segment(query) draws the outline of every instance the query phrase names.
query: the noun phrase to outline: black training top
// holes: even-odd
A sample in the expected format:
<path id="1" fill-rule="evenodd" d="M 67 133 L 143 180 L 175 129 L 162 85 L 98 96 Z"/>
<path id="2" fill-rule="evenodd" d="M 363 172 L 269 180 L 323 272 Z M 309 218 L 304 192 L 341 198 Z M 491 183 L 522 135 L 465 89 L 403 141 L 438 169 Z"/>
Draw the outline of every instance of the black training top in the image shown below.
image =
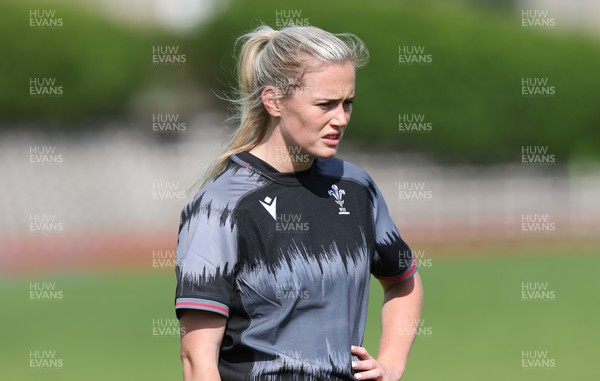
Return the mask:
<path id="1" fill-rule="evenodd" d="M 402 280 L 410 278 L 416 271 L 416 262 L 392 221 L 381 193 L 367 173 L 351 163 L 335 158 L 316 159 L 309 170 L 295 173 L 282 173 L 246 151 L 232 156 L 223 173 L 202 188 L 182 212 L 177 253 L 177 272 L 176 310 L 196 308 L 223 314 L 228 320 L 220 351 L 219 370 L 223 381 L 262 380 L 277 381 L 352 380 L 350 345 L 362 345 L 367 309 L 370 273 L 383 280 Z"/>

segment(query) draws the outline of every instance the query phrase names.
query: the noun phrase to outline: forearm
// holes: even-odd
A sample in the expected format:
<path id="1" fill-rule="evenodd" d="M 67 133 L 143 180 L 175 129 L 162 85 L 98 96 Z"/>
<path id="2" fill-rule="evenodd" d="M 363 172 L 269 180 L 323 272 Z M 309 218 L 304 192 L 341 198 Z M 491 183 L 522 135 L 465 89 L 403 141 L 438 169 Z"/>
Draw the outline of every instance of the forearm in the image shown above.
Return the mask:
<path id="1" fill-rule="evenodd" d="M 381 315 L 382 332 L 377 360 L 390 364 L 399 378 L 403 373 L 405 368 L 408 355 L 417 333 L 421 314 L 423 294 L 421 280 L 417 272 L 412 279 L 401 283 L 396 283 L 387 287 L 384 284 L 385 292 L 385 297 Z"/>

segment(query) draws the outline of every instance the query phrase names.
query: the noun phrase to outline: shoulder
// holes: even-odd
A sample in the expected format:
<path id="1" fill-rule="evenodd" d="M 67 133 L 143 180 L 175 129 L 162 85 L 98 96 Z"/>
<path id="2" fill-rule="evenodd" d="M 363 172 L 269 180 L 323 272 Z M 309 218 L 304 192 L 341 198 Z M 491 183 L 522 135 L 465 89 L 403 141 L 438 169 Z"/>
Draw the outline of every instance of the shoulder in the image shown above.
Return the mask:
<path id="1" fill-rule="evenodd" d="M 182 214 L 182 219 L 187 221 L 190 217 L 205 213 L 209 219 L 212 213 L 219 213 L 223 219 L 230 216 L 241 198 L 256 189 L 264 185 L 265 180 L 254 172 L 247 168 L 241 167 L 234 163 L 230 163 L 222 173 L 199 189 L 192 200 L 184 208 Z"/>
<path id="2" fill-rule="evenodd" d="M 318 169 L 321 175 L 331 177 L 338 178 L 341 180 L 347 180 L 356 182 L 369 189 L 372 193 L 376 193 L 375 184 L 373 180 L 367 172 L 352 162 L 333 157 L 335 158 L 322 159 L 318 159 Z"/>

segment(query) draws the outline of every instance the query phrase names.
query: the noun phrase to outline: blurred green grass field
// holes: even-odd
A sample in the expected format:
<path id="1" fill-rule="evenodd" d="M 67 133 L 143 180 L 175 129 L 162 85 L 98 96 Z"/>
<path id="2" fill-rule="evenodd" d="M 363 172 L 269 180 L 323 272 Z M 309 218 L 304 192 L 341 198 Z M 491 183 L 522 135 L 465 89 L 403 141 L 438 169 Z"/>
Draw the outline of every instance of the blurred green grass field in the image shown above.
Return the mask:
<path id="1" fill-rule="evenodd" d="M 424 332 L 431 333 L 417 338 L 404 380 L 529 380 L 600 379 L 600 370 L 595 367 L 600 331 L 596 325 L 600 304 L 598 272 L 600 259 L 596 251 L 581 254 L 565 253 L 561 256 L 544 257 L 527 252 L 511 252 L 509 257 L 454 259 L 449 256 L 432 259 L 431 266 L 420 270 L 425 286 Z M 37 278 L 36 282 L 55 282 L 56 289 L 63 292 L 62 300 L 30 301 L 30 279 L 0 280 L 0 294 L 3 306 L 0 328 L 0 367 L 3 380 L 167 380 L 182 379 L 178 352 L 178 338 L 168 326 L 174 317 L 173 308 L 174 276 L 171 270 L 161 270 Z M 379 286 L 374 281 L 365 343 L 372 353 L 376 353 L 379 329 L 378 309 L 382 298 Z M 524 301 L 520 298 L 522 282 L 544 282 L 555 295 L 554 300 Z M 528 350 L 548 351 L 547 359 L 555 359 L 553 368 L 522 368 L 521 353 Z M 62 359 L 62 368 L 30 368 L 30 351 L 56 350 L 55 359 Z"/>

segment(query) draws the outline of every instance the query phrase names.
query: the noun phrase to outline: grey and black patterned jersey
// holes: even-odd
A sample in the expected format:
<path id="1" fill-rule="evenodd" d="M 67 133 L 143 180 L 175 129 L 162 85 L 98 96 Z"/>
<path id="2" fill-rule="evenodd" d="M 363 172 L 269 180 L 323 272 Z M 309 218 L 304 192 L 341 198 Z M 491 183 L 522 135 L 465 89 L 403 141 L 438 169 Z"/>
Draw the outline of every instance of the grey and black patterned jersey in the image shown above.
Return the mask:
<path id="1" fill-rule="evenodd" d="M 337 158 L 316 159 L 308 171 L 283 174 L 246 151 L 232 156 L 225 170 L 200 190 L 182 212 L 177 253 L 177 284 L 175 305 L 178 317 L 181 309 L 197 309 L 215 312 L 228 318 L 220 352 L 219 371 L 224 381 L 252 380 L 281 381 L 352 380 L 350 346 L 362 344 L 367 309 L 370 274 L 385 280 L 402 280 L 410 278 L 416 271 L 416 261 L 393 223 L 382 195 L 370 177 L 357 166 Z"/>

